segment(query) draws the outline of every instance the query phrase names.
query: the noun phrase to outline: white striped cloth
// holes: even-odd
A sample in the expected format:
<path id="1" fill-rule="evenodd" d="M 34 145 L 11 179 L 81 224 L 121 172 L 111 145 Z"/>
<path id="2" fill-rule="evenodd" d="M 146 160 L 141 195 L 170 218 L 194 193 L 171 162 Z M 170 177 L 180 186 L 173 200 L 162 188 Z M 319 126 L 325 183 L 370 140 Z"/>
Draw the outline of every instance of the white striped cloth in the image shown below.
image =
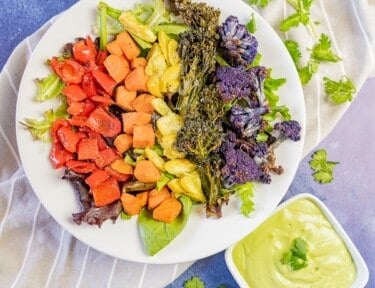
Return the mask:
<path id="1" fill-rule="evenodd" d="M 163 287 L 172 281 L 193 263 L 188 263 L 169 265 L 150 265 L 129 262 L 105 255 L 87 246 L 73 237 L 54 221 L 41 204 L 33 192 L 24 173 L 17 151 L 14 120 L 18 89 L 23 70 L 32 51 L 40 38 L 51 25 L 52 20 L 34 34 L 23 41 L 15 50 L 4 67 L 0 75 L 0 140 L 0 287 L 159 287 Z M 311 17 L 320 23 L 318 30 L 328 35 L 332 40 L 334 50 L 345 60 L 339 64 L 326 64 L 319 68 L 319 72 L 304 89 L 307 114 L 307 135 L 304 150 L 304 156 L 328 134 L 339 120 L 351 103 L 335 106 L 329 103 L 325 97 L 321 80 L 322 76 L 329 76 L 333 78 L 340 78 L 344 75 L 348 76 L 356 85 L 358 92 L 366 79 L 374 72 L 375 28 L 375 0 L 315 0 Z M 290 14 L 291 9 L 284 0 L 271 0 L 270 4 L 259 12 L 277 31 L 281 19 Z M 296 40 L 301 43 L 313 44 L 312 38 L 302 27 L 287 33 L 279 33 L 281 38 Z"/>

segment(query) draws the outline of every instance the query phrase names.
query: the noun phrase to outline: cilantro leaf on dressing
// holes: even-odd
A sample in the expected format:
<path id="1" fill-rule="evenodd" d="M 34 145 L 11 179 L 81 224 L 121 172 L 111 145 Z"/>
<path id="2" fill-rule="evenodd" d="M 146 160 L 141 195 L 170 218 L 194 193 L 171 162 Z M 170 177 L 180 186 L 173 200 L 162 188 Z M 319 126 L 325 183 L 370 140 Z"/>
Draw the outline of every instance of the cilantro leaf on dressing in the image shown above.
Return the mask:
<path id="1" fill-rule="evenodd" d="M 308 247 L 307 242 L 302 238 L 299 237 L 294 239 L 291 247 L 288 251 L 284 253 L 283 257 L 281 260 L 282 263 L 288 265 L 294 270 L 299 270 L 305 267 L 307 267 L 308 263 L 307 257 Z"/>

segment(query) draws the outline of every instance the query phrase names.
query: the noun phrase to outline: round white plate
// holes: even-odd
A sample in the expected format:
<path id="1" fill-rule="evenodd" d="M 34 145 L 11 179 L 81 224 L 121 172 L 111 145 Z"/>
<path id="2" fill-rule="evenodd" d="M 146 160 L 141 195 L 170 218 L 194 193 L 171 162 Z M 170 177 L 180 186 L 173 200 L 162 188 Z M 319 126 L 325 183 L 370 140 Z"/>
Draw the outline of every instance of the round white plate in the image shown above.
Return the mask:
<path id="1" fill-rule="evenodd" d="M 301 156 L 304 141 L 305 113 L 303 93 L 295 67 L 281 40 L 275 32 L 259 15 L 243 2 L 239 0 L 226 1 L 206 0 L 208 4 L 221 9 L 223 21 L 229 15 L 236 15 L 242 24 L 246 24 L 254 12 L 257 25 L 256 37 L 259 43 L 259 50 L 262 55 L 262 65 L 272 68 L 273 78 L 287 78 L 287 83 L 279 90 L 280 102 L 288 106 L 293 118 L 301 123 L 302 129 L 302 138 L 299 142 L 286 141 L 277 148 L 277 163 L 283 166 L 286 171 L 280 176 L 273 176 L 271 185 L 257 185 L 255 195 L 255 212 L 248 218 L 239 213 L 239 201 L 233 196 L 228 206 L 223 207 L 223 216 L 220 220 L 206 218 L 204 206 L 195 206 L 186 227 L 176 239 L 156 255 L 151 257 L 145 254 L 137 229 L 136 218 L 126 221 L 118 219 L 115 224 L 108 220 L 100 228 L 86 224 L 78 225 L 72 221 L 72 214 L 80 210 L 74 193 L 69 183 L 61 178 L 63 170 L 53 170 L 49 160 L 50 144 L 34 141 L 29 133 L 18 123 L 26 118 L 40 118 L 45 110 L 53 108 L 51 103 L 37 103 L 33 99 L 37 91 L 35 79 L 47 76 L 51 71 L 44 64 L 47 59 L 59 54 L 63 45 L 77 37 L 84 37 L 92 32 L 92 26 L 95 22 L 98 1 L 82 0 L 61 15 L 46 33 L 36 47 L 25 70 L 19 90 L 16 119 L 18 147 L 25 172 L 35 192 L 43 205 L 57 222 L 78 239 L 90 246 L 105 253 L 119 258 L 138 262 L 163 264 L 190 261 L 209 256 L 225 249 L 249 233 L 271 214 L 286 192 L 296 172 Z M 107 0 L 108 4 L 119 9 L 132 8 L 137 1 L 133 0 L 122 1 L 118 0 Z"/>

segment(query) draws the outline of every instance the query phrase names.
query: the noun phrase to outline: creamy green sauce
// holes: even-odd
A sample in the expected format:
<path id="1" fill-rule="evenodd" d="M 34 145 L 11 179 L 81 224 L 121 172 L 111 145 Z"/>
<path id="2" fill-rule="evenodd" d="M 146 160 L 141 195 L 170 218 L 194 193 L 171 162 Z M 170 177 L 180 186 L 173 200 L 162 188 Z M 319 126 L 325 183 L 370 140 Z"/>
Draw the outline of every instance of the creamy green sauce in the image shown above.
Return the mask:
<path id="1" fill-rule="evenodd" d="M 356 269 L 345 244 L 316 204 L 309 200 L 303 198 L 292 202 L 267 220 L 253 232 L 234 246 L 233 251 L 233 260 L 239 271 L 251 288 L 280 287 L 309 287 L 342 288 L 349 287 L 354 282 L 356 275 Z M 299 237 L 303 238 L 308 243 L 308 251 L 307 256 L 308 266 L 299 270 L 292 270 L 290 266 L 283 264 L 281 260 L 285 252 L 289 250 L 294 239 Z"/>

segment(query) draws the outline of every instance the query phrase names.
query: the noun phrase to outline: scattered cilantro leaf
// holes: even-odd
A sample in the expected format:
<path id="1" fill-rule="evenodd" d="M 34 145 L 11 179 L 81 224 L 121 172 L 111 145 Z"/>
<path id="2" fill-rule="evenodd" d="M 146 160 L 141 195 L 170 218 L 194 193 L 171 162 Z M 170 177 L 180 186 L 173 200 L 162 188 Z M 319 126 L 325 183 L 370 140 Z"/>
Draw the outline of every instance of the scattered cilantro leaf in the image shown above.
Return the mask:
<path id="1" fill-rule="evenodd" d="M 300 24 L 307 25 L 307 24 L 309 21 L 309 13 L 305 12 L 299 12 L 295 13 L 282 20 L 280 24 L 280 30 L 283 32 L 289 31 L 292 27 L 296 27 L 300 25 Z"/>
<path id="2" fill-rule="evenodd" d="M 322 62 L 337 62 L 342 60 L 343 59 L 333 53 L 331 49 L 331 41 L 327 35 L 323 33 L 320 36 L 318 43 L 314 45 L 311 51 L 311 58 L 317 61 Z"/>
<path id="3" fill-rule="evenodd" d="M 339 165 L 339 162 L 328 161 L 327 158 L 327 151 L 323 149 L 319 149 L 312 154 L 311 159 L 309 162 L 310 168 L 314 171 L 313 174 L 314 180 L 322 184 L 330 183 L 333 179 L 333 170 L 338 163 Z"/>
<path id="4" fill-rule="evenodd" d="M 252 34 L 254 34 L 256 32 L 257 26 L 256 28 L 256 23 L 254 15 L 254 13 L 251 14 L 251 18 L 250 20 L 247 24 L 246 27 L 248 31 Z"/>
<path id="5" fill-rule="evenodd" d="M 307 256 L 308 248 L 307 244 L 305 240 L 299 237 L 294 239 L 291 248 L 286 252 L 284 254 L 281 260 L 282 263 L 285 264 L 290 265 L 290 267 L 294 270 L 298 270 L 303 268 L 307 266 L 308 264 Z"/>
<path id="6" fill-rule="evenodd" d="M 205 284 L 204 283 L 199 277 L 195 276 L 185 282 L 183 287 L 186 288 L 205 288 Z"/>
<path id="7" fill-rule="evenodd" d="M 290 40 L 285 40 L 284 43 L 296 67 L 298 67 L 300 66 L 301 58 L 302 58 L 300 49 L 299 45 L 296 41 Z"/>
<path id="8" fill-rule="evenodd" d="M 286 0 L 296 11 L 295 13 L 290 15 L 286 18 L 281 21 L 280 26 L 280 30 L 284 32 L 285 32 L 289 30 L 293 27 L 297 27 L 301 24 L 306 26 L 306 25 L 310 24 L 310 10 L 313 0 Z"/>
<path id="9" fill-rule="evenodd" d="M 327 77 L 324 77 L 323 80 L 324 80 L 324 84 L 325 92 L 330 100 L 334 103 L 337 104 L 341 104 L 353 100 L 353 96 L 356 92 L 356 88 L 352 81 L 346 77 L 345 76 L 342 80 L 336 81 L 332 80 Z"/>
<path id="10" fill-rule="evenodd" d="M 302 84 L 302 85 L 306 85 L 318 71 L 319 66 L 317 62 L 312 60 L 309 60 L 306 66 L 297 68 L 300 80 Z"/>
<path id="11" fill-rule="evenodd" d="M 302 85 L 306 85 L 311 79 L 318 71 L 319 66 L 317 61 L 313 59 L 310 59 L 304 67 L 301 63 L 301 59 L 302 59 L 300 48 L 298 43 L 294 41 L 290 40 L 285 40 L 284 43 L 297 69 L 298 74 Z"/>
<path id="12" fill-rule="evenodd" d="M 247 2 L 251 5 L 256 5 L 262 8 L 266 7 L 269 3 L 272 0 L 250 0 Z"/>

